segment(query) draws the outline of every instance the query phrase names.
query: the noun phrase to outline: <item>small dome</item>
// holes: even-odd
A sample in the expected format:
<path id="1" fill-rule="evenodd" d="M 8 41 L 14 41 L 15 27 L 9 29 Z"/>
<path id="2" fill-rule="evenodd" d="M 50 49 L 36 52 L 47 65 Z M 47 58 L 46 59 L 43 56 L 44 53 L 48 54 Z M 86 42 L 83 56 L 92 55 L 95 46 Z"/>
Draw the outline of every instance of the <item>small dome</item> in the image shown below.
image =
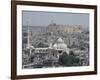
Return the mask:
<path id="1" fill-rule="evenodd" d="M 29 46 L 25 47 L 28 49 L 34 49 L 34 46 L 27 45 Z"/>
<path id="2" fill-rule="evenodd" d="M 35 46 L 31 46 L 29 47 L 33 49 L 34 47 Z"/>
<path id="3" fill-rule="evenodd" d="M 56 48 L 57 48 L 57 44 L 54 44 L 53 47 Z"/>

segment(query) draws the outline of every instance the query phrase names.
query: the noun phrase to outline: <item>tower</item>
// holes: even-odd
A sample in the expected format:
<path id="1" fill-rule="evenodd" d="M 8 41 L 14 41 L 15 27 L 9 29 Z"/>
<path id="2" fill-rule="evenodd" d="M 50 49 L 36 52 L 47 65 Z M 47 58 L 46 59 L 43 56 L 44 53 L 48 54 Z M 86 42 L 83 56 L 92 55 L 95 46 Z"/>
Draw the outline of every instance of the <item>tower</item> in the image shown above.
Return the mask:
<path id="1" fill-rule="evenodd" d="M 29 26 L 26 27 L 28 27 L 27 36 L 27 47 L 30 47 L 30 33 Z"/>

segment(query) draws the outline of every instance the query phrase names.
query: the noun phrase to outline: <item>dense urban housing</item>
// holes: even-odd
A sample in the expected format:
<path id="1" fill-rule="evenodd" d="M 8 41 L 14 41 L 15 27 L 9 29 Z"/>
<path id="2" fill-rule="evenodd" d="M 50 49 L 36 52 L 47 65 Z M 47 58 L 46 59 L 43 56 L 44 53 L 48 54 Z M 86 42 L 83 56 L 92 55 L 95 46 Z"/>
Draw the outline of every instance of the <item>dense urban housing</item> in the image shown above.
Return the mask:
<path id="1" fill-rule="evenodd" d="M 71 24 L 65 25 L 61 24 L 57 24 L 53 22 L 52 22 L 46 26 L 37 26 L 23 25 L 22 28 L 22 64 L 23 68 L 36 68 L 53 67 L 61 67 L 78 66 L 88 66 L 89 64 L 89 30 L 85 30 L 83 26 L 81 25 L 69 25 Z"/>

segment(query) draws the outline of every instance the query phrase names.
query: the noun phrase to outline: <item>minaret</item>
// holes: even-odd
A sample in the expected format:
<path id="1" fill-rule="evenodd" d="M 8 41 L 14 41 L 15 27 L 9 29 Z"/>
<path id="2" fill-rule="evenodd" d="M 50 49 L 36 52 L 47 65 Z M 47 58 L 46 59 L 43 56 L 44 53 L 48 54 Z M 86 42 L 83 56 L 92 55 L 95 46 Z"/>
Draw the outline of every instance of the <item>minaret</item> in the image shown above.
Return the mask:
<path id="1" fill-rule="evenodd" d="M 27 40 L 27 49 L 29 49 L 29 53 L 31 56 L 32 50 L 32 49 L 30 45 L 30 32 L 29 25 L 26 27 L 28 27 L 27 30 L 28 28 L 27 35 L 28 33 Z"/>
<path id="2" fill-rule="evenodd" d="M 27 41 L 27 47 L 30 47 L 30 34 L 29 25 L 27 26 L 28 28 L 28 33 L 27 31 L 28 36 Z"/>
<path id="3" fill-rule="evenodd" d="M 30 32 L 29 25 L 29 21 L 28 20 L 30 19 L 27 19 L 27 48 L 30 48 Z"/>

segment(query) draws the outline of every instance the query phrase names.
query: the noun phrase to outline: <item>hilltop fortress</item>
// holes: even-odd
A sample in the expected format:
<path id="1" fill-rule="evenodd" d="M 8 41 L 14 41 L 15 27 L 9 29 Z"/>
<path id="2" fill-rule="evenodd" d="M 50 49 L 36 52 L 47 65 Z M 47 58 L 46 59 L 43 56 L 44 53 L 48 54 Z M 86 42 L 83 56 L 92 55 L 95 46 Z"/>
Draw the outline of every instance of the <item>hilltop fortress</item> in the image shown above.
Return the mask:
<path id="1" fill-rule="evenodd" d="M 71 32 L 79 32 L 79 33 L 83 32 L 82 26 L 80 25 L 66 25 L 58 24 L 51 22 L 53 23 L 51 23 L 47 26 L 46 31 L 54 32 L 57 31 L 62 31 L 70 33 Z"/>

